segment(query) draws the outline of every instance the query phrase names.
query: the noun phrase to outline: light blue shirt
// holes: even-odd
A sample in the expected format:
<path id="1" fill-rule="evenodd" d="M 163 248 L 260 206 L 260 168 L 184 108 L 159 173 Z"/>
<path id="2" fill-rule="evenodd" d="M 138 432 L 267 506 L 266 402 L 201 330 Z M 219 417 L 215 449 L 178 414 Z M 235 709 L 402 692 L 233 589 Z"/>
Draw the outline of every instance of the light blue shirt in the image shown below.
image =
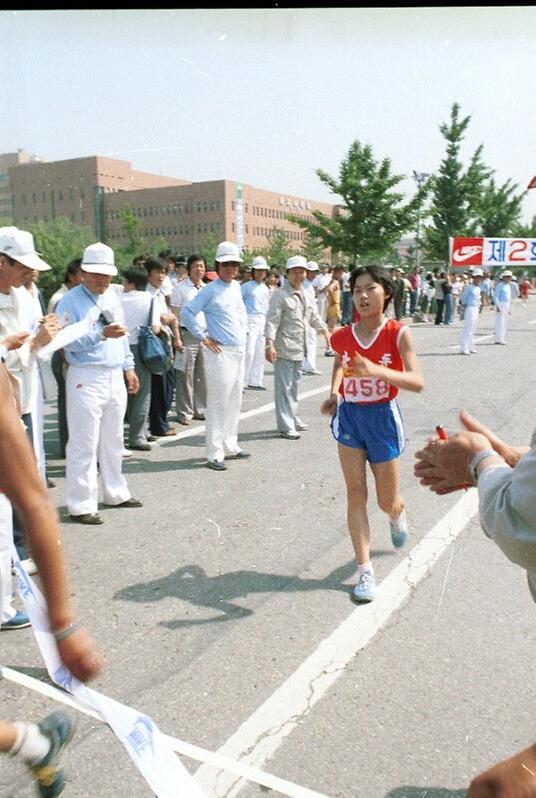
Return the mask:
<path id="1" fill-rule="evenodd" d="M 196 338 L 202 340 L 207 336 L 225 346 L 245 348 L 247 329 L 247 318 L 246 309 L 242 298 L 241 287 L 235 279 L 228 283 L 218 278 L 207 285 L 198 292 L 196 296 L 184 305 L 181 311 L 181 321 Z M 207 333 L 202 329 L 196 317 L 201 310 L 204 314 L 207 328 Z"/>
<path id="2" fill-rule="evenodd" d="M 460 303 L 465 307 L 479 307 L 481 300 L 481 287 L 474 284 L 467 284 L 464 288 L 460 297 Z"/>
<path id="3" fill-rule="evenodd" d="M 128 336 L 103 339 L 102 334 L 104 323 L 98 320 L 103 309 L 111 312 L 115 322 L 124 325 L 124 316 L 119 296 L 109 288 L 101 295 L 91 294 L 84 285 L 79 285 L 71 290 L 61 299 L 56 308 L 56 314 L 63 325 L 69 325 L 83 320 L 89 317 L 92 323 L 92 332 L 67 345 L 64 350 L 67 362 L 71 365 L 80 367 L 89 366 L 111 368 L 121 367 L 124 371 L 134 368 L 134 359 L 130 349 Z"/>
<path id="4" fill-rule="evenodd" d="M 510 285 L 501 280 L 496 286 L 494 292 L 494 304 L 510 304 L 512 297 L 511 289 Z"/>
<path id="5" fill-rule="evenodd" d="M 264 282 L 258 283 L 254 280 L 250 280 L 241 285 L 242 296 L 246 309 L 247 314 L 260 314 L 266 316 L 268 310 L 270 298 L 270 291 Z"/>

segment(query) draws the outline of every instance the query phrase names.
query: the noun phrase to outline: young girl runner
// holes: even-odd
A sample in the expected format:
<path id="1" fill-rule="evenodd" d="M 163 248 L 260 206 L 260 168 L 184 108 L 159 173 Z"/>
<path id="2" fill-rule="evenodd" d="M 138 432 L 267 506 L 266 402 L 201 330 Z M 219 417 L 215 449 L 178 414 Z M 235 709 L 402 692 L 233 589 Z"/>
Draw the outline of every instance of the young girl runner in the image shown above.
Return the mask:
<path id="1" fill-rule="evenodd" d="M 404 500 L 399 491 L 399 457 L 404 447 L 404 430 L 396 397 L 400 388 L 417 392 L 422 390 L 424 381 L 410 331 L 399 321 L 385 318 L 384 312 L 393 295 L 393 282 L 388 272 L 378 265 L 354 268 L 349 281 L 354 304 L 359 314 L 359 321 L 336 331 L 331 338 L 331 346 L 336 353 L 331 382 L 331 394 L 321 407 L 322 414 L 333 415 L 331 430 L 338 443 L 339 458 L 347 490 L 347 521 L 359 568 L 358 580 L 352 594 L 357 601 L 371 601 L 375 594 L 374 572 L 370 559 L 370 533 L 366 507 L 367 503 L 366 464 L 367 459 L 374 476 L 379 507 L 389 516 L 391 537 L 394 546 L 401 549 L 408 537 Z"/>

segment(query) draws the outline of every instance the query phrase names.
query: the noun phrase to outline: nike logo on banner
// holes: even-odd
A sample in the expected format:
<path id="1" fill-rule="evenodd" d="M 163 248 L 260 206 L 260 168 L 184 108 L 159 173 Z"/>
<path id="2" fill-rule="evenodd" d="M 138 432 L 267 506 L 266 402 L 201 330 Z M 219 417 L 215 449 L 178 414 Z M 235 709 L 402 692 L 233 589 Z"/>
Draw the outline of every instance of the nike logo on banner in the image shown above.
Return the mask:
<path id="1" fill-rule="evenodd" d="M 458 251 L 454 251 L 452 257 L 454 261 L 459 262 L 463 262 L 469 259 L 482 251 L 482 246 L 464 246 Z"/>

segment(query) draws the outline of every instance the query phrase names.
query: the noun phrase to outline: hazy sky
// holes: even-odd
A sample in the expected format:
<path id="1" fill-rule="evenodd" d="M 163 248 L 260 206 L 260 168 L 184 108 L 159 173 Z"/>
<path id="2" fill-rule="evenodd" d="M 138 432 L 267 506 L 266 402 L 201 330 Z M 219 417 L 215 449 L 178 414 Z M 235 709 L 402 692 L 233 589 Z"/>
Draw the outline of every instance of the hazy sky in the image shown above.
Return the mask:
<path id="1" fill-rule="evenodd" d="M 438 126 L 449 119 L 454 100 L 471 120 L 461 153 L 465 163 L 482 142 L 485 162 L 495 169 L 498 182 L 511 178 L 523 189 L 536 172 L 536 7 L 417 8 L 325 8 L 222 10 L 90 10 L 0 11 L 3 112 L 0 153 L 22 148 L 50 160 L 96 155 L 124 158 L 136 169 L 192 180 L 231 179 L 277 192 L 336 202 L 314 171 L 320 167 L 334 176 L 354 139 L 371 145 L 376 159 L 390 157 L 396 174 L 436 171 L 446 150 Z M 536 189 L 525 198 L 522 218 L 528 222 L 536 212 Z M 415 184 L 409 177 L 402 187 L 412 193 Z"/>

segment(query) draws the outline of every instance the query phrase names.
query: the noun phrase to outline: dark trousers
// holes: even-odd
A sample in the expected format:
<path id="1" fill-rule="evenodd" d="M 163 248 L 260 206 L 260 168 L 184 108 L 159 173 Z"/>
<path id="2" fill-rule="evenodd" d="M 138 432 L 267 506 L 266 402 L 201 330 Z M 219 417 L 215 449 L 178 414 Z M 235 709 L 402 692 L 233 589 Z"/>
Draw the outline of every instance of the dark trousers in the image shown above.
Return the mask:
<path id="1" fill-rule="evenodd" d="M 149 428 L 152 435 L 159 436 L 165 434 L 169 428 L 169 424 L 167 420 L 167 415 L 172 405 L 175 381 L 175 373 L 173 367 L 161 375 L 151 374 L 151 398 L 149 414 Z"/>
<path id="2" fill-rule="evenodd" d="M 436 310 L 435 325 L 440 325 L 443 321 L 444 299 L 436 299 Z"/>
<path id="3" fill-rule="evenodd" d="M 60 454 L 61 459 L 66 457 L 66 448 L 68 437 L 67 417 L 66 406 L 66 395 L 65 382 L 63 370 L 64 366 L 64 360 L 59 351 L 53 353 L 51 360 L 51 366 L 57 385 L 58 394 L 57 398 L 58 418 L 58 427 Z"/>

